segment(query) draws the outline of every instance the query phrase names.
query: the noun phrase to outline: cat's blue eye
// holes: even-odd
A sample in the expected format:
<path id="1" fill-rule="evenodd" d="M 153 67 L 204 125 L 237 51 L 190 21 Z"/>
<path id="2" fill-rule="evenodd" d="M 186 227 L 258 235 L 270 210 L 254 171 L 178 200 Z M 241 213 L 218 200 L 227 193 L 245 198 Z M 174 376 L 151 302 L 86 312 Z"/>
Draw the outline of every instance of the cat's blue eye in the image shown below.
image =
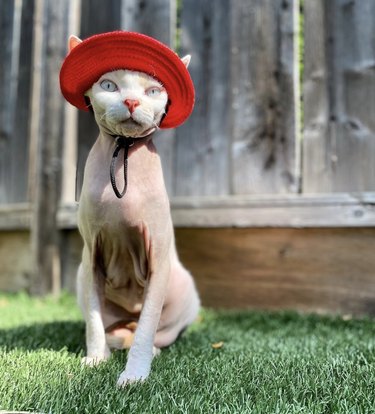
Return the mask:
<path id="1" fill-rule="evenodd" d="M 113 82 L 109 80 L 103 80 L 100 84 L 101 88 L 106 91 L 111 92 L 113 92 L 117 90 L 118 89 L 116 84 Z"/>
<path id="2" fill-rule="evenodd" d="M 146 89 L 145 93 L 146 95 L 151 97 L 155 97 L 159 96 L 162 91 L 162 89 L 158 87 L 154 86 L 147 89 Z"/>

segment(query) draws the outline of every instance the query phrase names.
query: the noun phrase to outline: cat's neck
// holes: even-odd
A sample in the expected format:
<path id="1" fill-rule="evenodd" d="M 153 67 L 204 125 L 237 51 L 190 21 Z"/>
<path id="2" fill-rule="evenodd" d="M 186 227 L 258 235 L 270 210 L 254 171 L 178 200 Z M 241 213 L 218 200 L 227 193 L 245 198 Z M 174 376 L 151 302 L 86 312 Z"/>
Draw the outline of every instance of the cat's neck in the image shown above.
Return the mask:
<path id="1" fill-rule="evenodd" d="M 154 131 L 145 136 L 133 138 L 131 137 L 122 137 L 126 140 L 129 140 L 129 143 L 131 143 L 130 150 L 131 152 L 135 149 L 148 144 L 152 142 Z M 107 150 L 113 151 L 117 144 L 116 139 L 120 136 L 116 135 L 111 135 L 101 130 L 98 139 Z"/>

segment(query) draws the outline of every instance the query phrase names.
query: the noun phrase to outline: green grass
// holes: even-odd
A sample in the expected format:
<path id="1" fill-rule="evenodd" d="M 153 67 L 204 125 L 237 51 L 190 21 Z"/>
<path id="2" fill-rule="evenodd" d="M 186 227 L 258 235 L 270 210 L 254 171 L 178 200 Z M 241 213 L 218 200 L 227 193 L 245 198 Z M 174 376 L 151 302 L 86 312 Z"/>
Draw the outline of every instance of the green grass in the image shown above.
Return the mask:
<path id="1" fill-rule="evenodd" d="M 212 413 L 375 413 L 375 325 L 371 319 L 347 320 L 337 317 L 302 316 L 292 312 L 273 313 L 259 312 L 202 311 L 202 320 L 194 325 L 172 346 L 164 351 L 154 362 L 150 379 L 143 384 L 130 386 L 123 390 L 116 389 L 115 383 L 126 361 L 126 352 L 116 352 L 110 361 L 96 368 L 81 367 L 80 359 L 84 351 L 84 326 L 73 298 L 66 295 L 56 302 L 52 299 L 31 299 L 24 295 L 0 296 L 0 410 L 26 410 L 47 413 Z M 211 345 L 221 341 L 225 342 L 220 349 L 213 349 Z"/>

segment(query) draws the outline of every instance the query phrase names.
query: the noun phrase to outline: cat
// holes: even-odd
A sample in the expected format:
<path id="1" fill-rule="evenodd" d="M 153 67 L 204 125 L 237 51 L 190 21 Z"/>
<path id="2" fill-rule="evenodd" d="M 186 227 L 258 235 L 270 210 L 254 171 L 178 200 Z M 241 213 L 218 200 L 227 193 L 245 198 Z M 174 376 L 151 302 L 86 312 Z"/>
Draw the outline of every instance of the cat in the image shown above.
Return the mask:
<path id="1" fill-rule="evenodd" d="M 197 318 L 200 305 L 199 297 L 192 277 L 180 262 L 176 250 L 168 196 L 164 182 L 160 158 L 152 140 L 152 135 L 162 120 L 168 103 L 168 92 L 158 80 L 142 72 L 121 69 L 103 74 L 86 93 L 99 128 L 99 135 L 90 152 L 85 166 L 84 177 L 78 212 L 78 226 L 84 242 L 82 257 L 77 276 L 77 296 L 86 324 L 87 356 L 83 358 L 83 364 L 94 365 L 109 358 L 112 348 L 130 348 L 126 365 L 117 382 L 120 387 L 128 383 L 146 379 L 150 373 L 153 356 L 158 354 L 160 348 L 171 345 L 185 328 Z M 116 162 L 113 177 L 117 185 L 127 179 L 128 183 L 124 197 L 116 200 L 108 171 L 108 167 L 116 147 L 115 136 L 121 136 L 131 140 L 128 150 L 128 171 L 124 172 L 125 165 Z M 82 41 L 75 37 L 70 37 L 70 50 Z M 190 59 L 188 55 L 182 60 L 187 68 Z"/>

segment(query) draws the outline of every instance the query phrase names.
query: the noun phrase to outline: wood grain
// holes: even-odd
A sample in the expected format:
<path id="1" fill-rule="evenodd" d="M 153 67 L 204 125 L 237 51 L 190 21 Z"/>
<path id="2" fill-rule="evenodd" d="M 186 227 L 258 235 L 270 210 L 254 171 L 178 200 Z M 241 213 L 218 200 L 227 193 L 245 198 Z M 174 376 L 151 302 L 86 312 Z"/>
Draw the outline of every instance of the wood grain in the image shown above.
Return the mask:
<path id="1" fill-rule="evenodd" d="M 298 168 L 298 98 L 298 69 L 295 43 L 298 37 L 296 24 L 297 2 L 293 0 L 281 1 L 272 0 L 252 2 L 244 1 L 231 2 L 231 92 L 232 112 L 231 187 L 233 194 L 291 193 L 299 191 Z"/>
<path id="2" fill-rule="evenodd" d="M 175 179 L 173 195 L 182 196 L 224 194 L 229 194 L 229 180 L 230 120 L 231 103 L 230 96 L 230 23 L 228 18 L 230 11 L 230 2 L 226 0 L 217 1 L 214 8 L 210 0 L 194 0 L 183 3 L 181 18 L 181 54 L 191 54 L 192 58 L 189 68 L 196 90 L 196 101 L 193 113 L 187 122 L 178 128 L 176 134 L 176 150 Z"/>
<path id="3" fill-rule="evenodd" d="M 49 11 L 39 16 L 35 7 L 40 0 L 2 0 L 0 4 L 0 85 L 4 98 L 0 103 L 0 202 L 12 204 L 33 199 L 39 132 L 42 124 L 37 109 L 45 103 L 30 98 L 31 91 L 40 90 L 44 84 L 54 85 L 54 96 L 49 111 L 52 120 L 59 119 L 61 98 L 56 77 L 43 77 L 46 73 L 60 65 L 66 51 L 66 41 L 72 26 L 83 37 L 100 32 L 121 29 L 142 31 L 176 48 L 180 54 L 191 53 L 193 57 L 190 68 L 197 92 L 196 106 L 191 118 L 175 132 L 164 131 L 155 139 L 163 162 L 167 189 L 171 196 L 212 196 L 375 191 L 375 128 L 373 114 L 375 110 L 375 53 L 373 48 L 375 3 L 371 0 L 352 1 L 342 0 L 318 0 L 304 2 L 305 31 L 304 36 L 304 140 L 299 140 L 299 89 L 297 61 L 298 25 L 298 0 L 235 1 L 217 0 L 194 0 L 179 2 L 179 20 L 176 15 L 177 0 L 107 0 L 104 8 L 102 0 L 71 0 L 67 2 L 43 2 Z M 64 115 L 71 125 L 58 131 L 65 139 L 64 167 L 70 170 L 64 173 L 63 198 L 72 202 L 74 159 L 78 157 L 78 189 L 81 185 L 83 168 L 88 152 L 97 136 L 97 128 L 90 114 L 80 112 L 78 130 L 78 151 L 75 147 L 75 134 L 67 131 L 76 128 L 71 110 Z M 43 36 L 56 24 L 60 38 L 56 41 Z M 32 60 L 32 53 L 50 53 L 51 59 Z M 303 168 L 300 162 L 300 144 L 303 148 Z M 60 7 L 65 7 L 65 14 L 61 15 Z"/>
<path id="4" fill-rule="evenodd" d="M 178 250 L 183 263 L 192 271 L 205 306 L 231 308 L 291 309 L 319 312 L 334 312 L 375 314 L 375 259 L 373 253 L 375 246 L 375 229 L 176 229 L 176 237 Z"/>
<path id="5" fill-rule="evenodd" d="M 32 258 L 30 250 L 30 235 L 28 231 L 11 232 L 0 232 L 0 261 L 1 265 L 0 284 L 0 291 L 12 292 L 25 291 L 30 289 L 31 272 L 30 263 L 32 262 Z"/>
<path id="6" fill-rule="evenodd" d="M 62 167 L 62 180 L 61 201 L 64 203 L 73 203 L 76 199 L 77 158 L 78 154 L 78 110 L 73 106 L 67 102 L 65 102 L 64 112 L 65 124 L 63 140 Z M 67 24 L 67 32 L 68 36 L 73 34 L 77 35 L 80 31 L 81 11 L 81 0 L 70 0 L 69 7 L 69 14 Z M 66 38 L 66 46 L 68 40 Z"/>
<path id="7" fill-rule="evenodd" d="M 375 191 L 375 124 L 373 115 L 375 111 L 375 51 L 373 46 L 375 33 L 375 4 L 372 0 L 354 1 L 331 0 L 305 1 L 305 55 L 304 108 L 305 118 L 303 174 L 304 192 Z"/>
<path id="8" fill-rule="evenodd" d="M 62 0 L 57 3 L 53 3 L 42 0 L 36 0 L 34 38 L 39 40 L 38 47 L 34 47 L 33 58 L 33 65 L 40 68 L 34 75 L 32 98 L 32 110 L 33 124 L 31 129 L 33 136 L 32 144 L 33 164 L 35 170 L 31 172 L 30 183 L 33 206 L 33 211 L 31 223 L 31 247 L 33 254 L 32 269 L 33 267 L 31 291 L 36 294 L 44 294 L 51 291 L 58 292 L 60 283 L 60 264 L 59 235 L 56 220 L 61 188 L 62 165 L 61 158 L 63 143 L 62 143 L 64 127 L 65 103 L 58 88 L 60 67 L 62 61 L 66 53 L 67 24 L 66 20 L 69 13 L 70 0 Z M 43 24 L 46 20 L 49 24 Z"/>
<path id="9" fill-rule="evenodd" d="M 278 229 L 186 228 L 176 228 L 177 247 L 182 262 L 193 273 L 204 306 L 219 308 L 290 309 L 310 312 L 365 314 L 375 315 L 375 228 L 349 229 L 292 229 L 282 228 Z M 27 232 L 0 232 L 0 258 L 3 270 L 0 276 L 0 290 L 15 291 L 21 289 L 30 289 L 32 281 L 29 276 L 30 251 L 28 247 L 29 240 Z M 75 290 L 76 270 L 81 258 L 82 240 L 77 230 L 64 230 L 61 234 L 62 258 L 62 286 L 71 291 Z"/>
<path id="10" fill-rule="evenodd" d="M 34 1 L 18 1 L 3 0 L 0 5 L 0 88 L 2 96 L 0 104 L 0 203 L 11 203 L 25 201 L 27 197 L 28 171 L 28 153 L 29 149 L 28 138 L 31 80 L 31 60 Z"/>
<path id="11" fill-rule="evenodd" d="M 9 170 L 8 158 L 9 158 L 13 124 L 12 119 L 14 115 L 11 102 L 14 97 L 14 87 L 12 91 L 12 83 L 11 79 L 12 69 L 12 40 L 13 26 L 14 2 L 8 0 L 0 3 L 0 60 L 3 64 L 0 64 L 0 85 L 3 96 L 8 98 L 0 100 L 0 202 L 5 203 L 7 200 L 7 190 L 9 190 Z"/>
<path id="12" fill-rule="evenodd" d="M 234 308 L 295 309 L 304 311 L 363 314 L 375 314 L 375 260 L 372 253 L 375 246 L 375 229 L 282 229 L 176 229 L 176 237 L 178 250 L 183 263 L 192 271 L 202 298 L 204 306 Z M 64 262 L 64 283 L 71 288 L 75 285 L 72 282 L 80 256 L 81 240 L 75 231 L 65 232 L 66 256 Z"/>
<path id="13" fill-rule="evenodd" d="M 327 228 L 354 227 L 375 227 L 375 197 L 373 193 L 342 194 L 338 193 L 334 195 L 329 194 L 301 195 L 258 196 L 202 197 L 180 197 L 171 199 L 172 217 L 175 226 L 180 227 L 272 227 L 285 227 L 302 228 L 323 227 Z M 31 206 L 25 203 L 0 206 L 0 230 L 28 230 L 31 220 Z M 60 230 L 77 228 L 77 203 L 61 205 L 57 212 L 57 225 Z"/>

